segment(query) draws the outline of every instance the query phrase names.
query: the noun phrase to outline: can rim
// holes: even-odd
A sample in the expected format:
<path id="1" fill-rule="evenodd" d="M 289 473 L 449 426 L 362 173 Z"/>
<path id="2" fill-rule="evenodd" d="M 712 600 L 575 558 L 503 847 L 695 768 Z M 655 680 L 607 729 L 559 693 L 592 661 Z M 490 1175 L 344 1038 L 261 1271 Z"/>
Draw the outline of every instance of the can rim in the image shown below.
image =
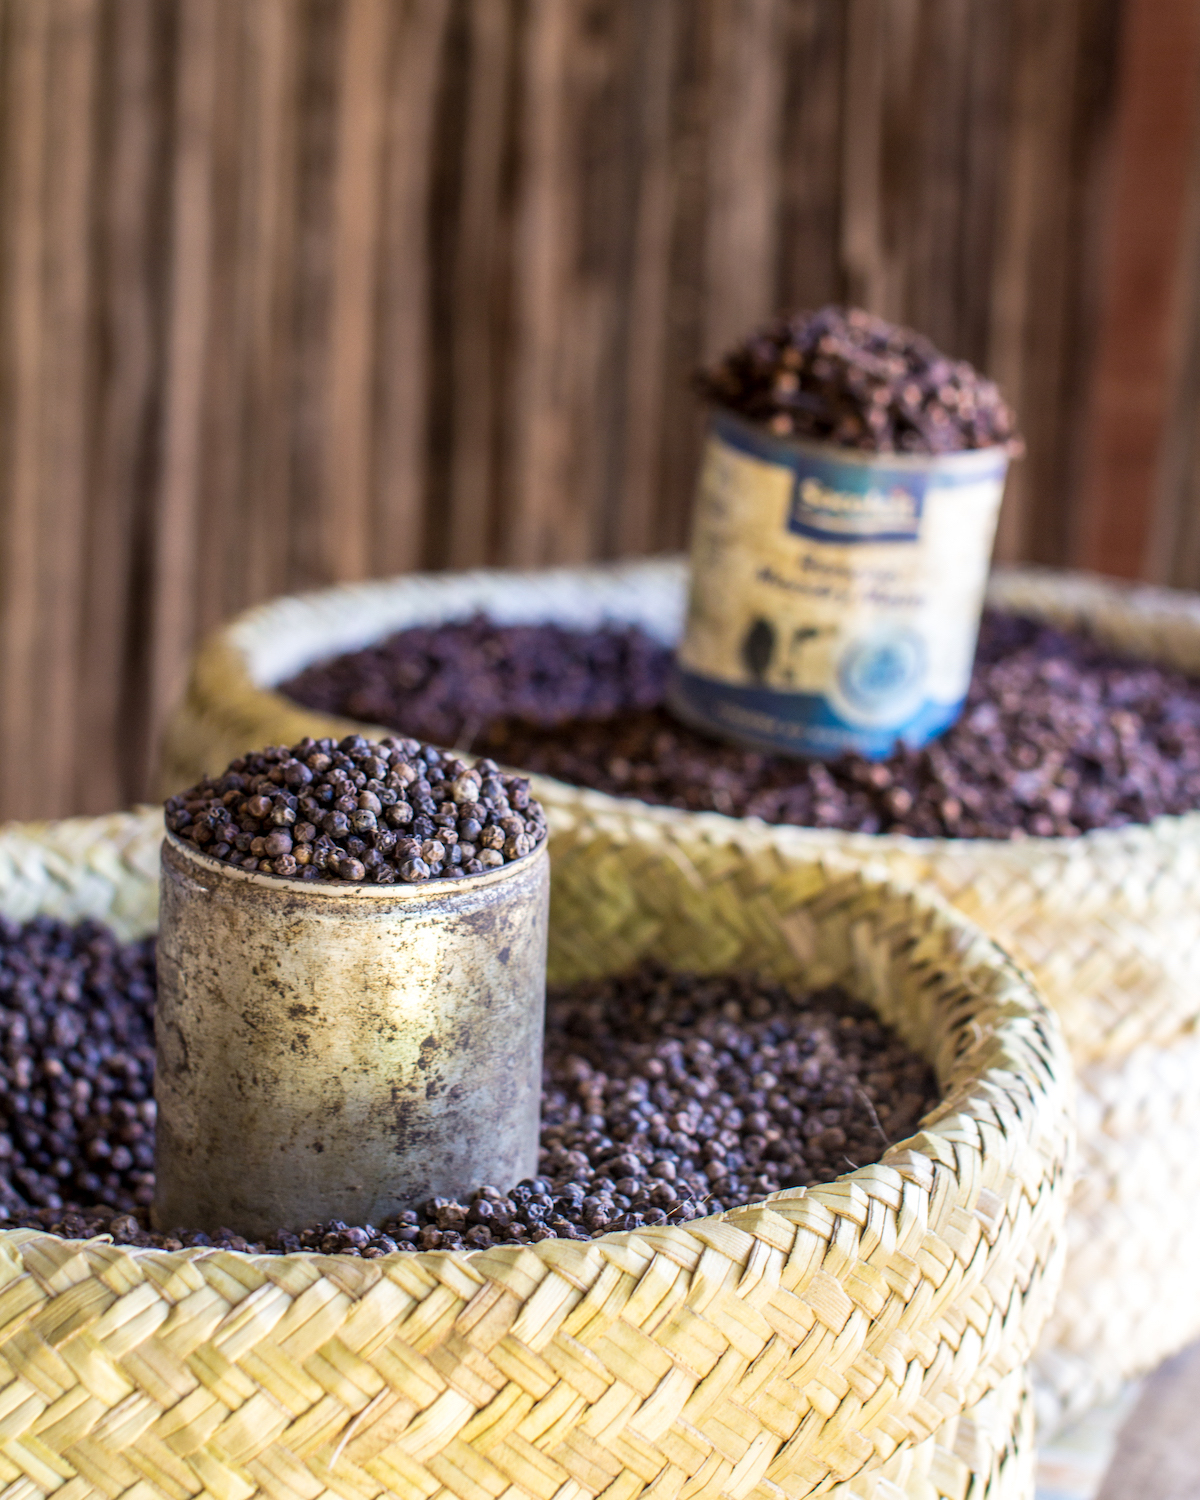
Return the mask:
<path id="1" fill-rule="evenodd" d="M 202 869 L 235 882 L 275 891 L 315 896 L 319 899 L 354 898 L 365 902 L 428 899 L 435 893 L 449 897 L 460 891 L 475 891 L 489 885 L 502 883 L 540 858 L 548 858 L 549 837 L 545 837 L 530 853 L 495 869 L 451 879 L 443 877 L 419 883 L 370 884 L 346 881 L 310 881 L 243 870 L 205 854 L 170 830 L 164 828 L 163 844 Z"/>
<path id="2" fill-rule="evenodd" d="M 763 443 L 801 454 L 809 454 L 864 468 L 885 468 L 917 472 L 945 469 L 955 470 L 994 466 L 1001 457 L 1008 466 L 1014 456 L 1008 443 L 996 443 L 978 448 L 952 450 L 944 453 L 919 453 L 875 452 L 851 448 L 826 440 L 773 433 L 765 423 L 757 422 L 726 406 L 713 402 L 710 406 L 709 426 L 714 428 L 718 422 L 727 422 Z"/>

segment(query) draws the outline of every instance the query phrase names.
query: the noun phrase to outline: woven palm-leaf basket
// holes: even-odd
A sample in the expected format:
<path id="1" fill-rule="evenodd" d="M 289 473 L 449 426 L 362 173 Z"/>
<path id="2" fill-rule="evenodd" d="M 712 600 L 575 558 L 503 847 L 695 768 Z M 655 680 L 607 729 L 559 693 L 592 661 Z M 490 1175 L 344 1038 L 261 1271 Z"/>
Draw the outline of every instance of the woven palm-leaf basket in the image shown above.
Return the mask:
<path id="1" fill-rule="evenodd" d="M 776 849 L 812 854 L 835 849 L 856 860 L 880 860 L 904 880 L 927 882 L 991 933 L 1028 967 L 1062 1020 L 1080 1080 L 1081 1172 L 1069 1220 L 1070 1251 L 1064 1289 L 1036 1364 L 1040 1417 L 1050 1427 L 1100 1399 L 1200 1334 L 1200 1282 L 1191 1263 L 1195 1203 L 1200 1201 L 1200 987 L 1200 813 L 1071 839 L 927 840 L 772 827 L 764 835 Z M 163 790 L 176 790 L 250 746 L 363 727 L 302 709 L 272 688 L 316 660 L 363 646 L 407 626 L 486 614 L 504 623 L 550 619 L 588 629 L 609 620 L 637 623 L 667 644 L 678 637 L 684 609 L 685 566 L 671 559 L 580 570 L 421 576 L 345 587 L 272 602 L 241 617 L 209 641 L 195 659 L 190 685 L 167 735 Z M 1010 570 L 992 578 L 991 602 L 1068 627 L 1083 627 L 1121 651 L 1200 673 L 1200 597 L 1045 570 Z M 743 824 L 719 816 L 681 813 L 577 790 L 539 776 L 535 792 L 552 811 L 608 810 L 653 839 L 682 826 L 704 827 L 711 838 L 734 838 Z"/>
<path id="2" fill-rule="evenodd" d="M 682 1226 L 472 1253 L 397 1254 L 372 1261 L 307 1254 L 259 1257 L 209 1249 L 164 1252 L 0 1230 L 0 1476 L 6 1496 L 209 1497 L 575 1500 L 644 1496 L 873 1500 L 1032 1500 L 1032 1419 L 1024 1365 L 1059 1281 L 1071 1144 L 1070 1067 L 1060 1029 L 1023 974 L 986 937 L 944 905 L 854 866 L 691 836 L 641 841 L 627 829 L 559 818 L 558 924 L 551 969 L 558 980 L 613 971 L 648 957 L 711 970 L 735 967 L 810 983 L 840 982 L 875 1005 L 936 1066 L 944 1098 L 917 1135 L 829 1186 L 781 1193 L 766 1202 Z M 0 912 L 106 919 L 127 937 L 153 929 L 159 817 L 149 814 L 0 830 Z"/>

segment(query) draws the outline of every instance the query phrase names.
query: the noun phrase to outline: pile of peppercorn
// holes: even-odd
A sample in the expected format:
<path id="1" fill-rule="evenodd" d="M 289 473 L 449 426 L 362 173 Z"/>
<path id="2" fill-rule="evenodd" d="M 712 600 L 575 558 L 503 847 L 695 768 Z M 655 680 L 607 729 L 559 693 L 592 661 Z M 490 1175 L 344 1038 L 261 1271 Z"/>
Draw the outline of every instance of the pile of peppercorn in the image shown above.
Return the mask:
<path id="1" fill-rule="evenodd" d="M 167 829 L 209 856 L 248 871 L 298 879 L 389 884 L 479 874 L 529 855 L 546 837 L 545 818 L 524 777 L 503 774 L 486 758 L 473 766 L 412 739 L 387 738 L 377 743 L 355 734 L 340 741 L 305 739 L 290 748 L 274 747 L 233 760 L 225 772 L 167 800 Z"/>
<path id="2" fill-rule="evenodd" d="M 154 1196 L 153 1016 L 156 985 L 153 939 L 121 945 L 109 930 L 91 921 L 72 927 L 51 918 L 38 918 L 22 926 L 0 917 L 0 1203 L 15 1212 L 31 1204 L 59 1210 L 66 1203 L 106 1202 L 127 1215 L 146 1208 Z"/>
<path id="3" fill-rule="evenodd" d="M 698 377 L 699 390 L 713 402 L 765 426 L 776 435 L 828 441 L 841 446 L 881 453 L 941 453 L 999 445 L 1020 452 L 1013 416 L 993 382 L 980 376 L 968 362 L 952 360 L 938 351 L 927 337 L 861 311 L 828 306 L 815 313 L 801 313 L 762 329 Z"/>
<path id="4" fill-rule="evenodd" d="M 421 726 L 410 732 L 436 744 L 461 746 L 482 742 L 492 724 L 511 719 L 547 728 L 657 707 L 663 700 L 669 651 L 643 631 L 608 628 L 579 631 L 549 622 L 498 626 L 480 614 L 467 620 L 413 627 L 350 654 L 313 664 L 278 689 L 297 702 L 320 711 L 368 723 Z"/>

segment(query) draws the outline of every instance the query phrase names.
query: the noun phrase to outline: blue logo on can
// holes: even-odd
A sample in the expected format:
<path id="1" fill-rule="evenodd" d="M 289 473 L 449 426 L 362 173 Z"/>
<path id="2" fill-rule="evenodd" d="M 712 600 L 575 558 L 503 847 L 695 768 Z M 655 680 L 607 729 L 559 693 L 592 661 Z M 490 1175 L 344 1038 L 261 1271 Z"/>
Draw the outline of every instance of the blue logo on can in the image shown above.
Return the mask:
<path id="1" fill-rule="evenodd" d="M 926 470 L 834 453 L 824 454 L 796 443 L 774 439 L 724 412 L 714 418 L 714 428 L 721 439 L 735 448 L 791 470 L 794 477 L 786 524 L 791 533 L 834 544 L 877 543 L 914 543 L 918 542 L 929 475 Z"/>
<path id="2" fill-rule="evenodd" d="M 864 476 L 847 466 L 836 467 L 815 462 L 797 469 L 787 528 L 794 533 L 819 540 L 838 543 L 915 543 L 919 538 L 924 496 L 924 480 L 910 475 L 874 475 L 878 482 L 860 490 L 855 482 Z M 828 476 L 814 471 L 830 469 Z"/>
<path id="3" fill-rule="evenodd" d="M 838 684 L 849 707 L 871 718 L 890 718 L 900 710 L 908 707 L 913 695 L 919 693 L 923 685 L 926 667 L 926 648 L 921 638 L 912 630 L 894 630 L 852 639 L 841 654 L 837 669 Z"/>

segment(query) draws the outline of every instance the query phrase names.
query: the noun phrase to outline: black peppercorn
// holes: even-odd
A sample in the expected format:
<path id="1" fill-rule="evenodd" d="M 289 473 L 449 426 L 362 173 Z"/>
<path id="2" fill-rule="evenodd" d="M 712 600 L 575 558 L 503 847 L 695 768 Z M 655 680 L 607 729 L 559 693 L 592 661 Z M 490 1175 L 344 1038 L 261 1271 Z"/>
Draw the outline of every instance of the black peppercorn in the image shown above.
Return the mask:
<path id="1" fill-rule="evenodd" d="M 389 884 L 398 878 L 411 882 L 473 874 L 526 856 L 546 837 L 542 809 L 526 797 L 524 813 L 512 816 L 507 789 L 516 779 L 500 775 L 491 761 L 478 770 L 414 741 L 389 738 L 375 745 L 356 734 L 340 742 L 304 740 L 289 749 L 275 747 L 242 757 L 220 778 L 209 778 L 166 803 L 167 828 L 211 856 L 246 870 L 283 877 Z M 493 845 L 499 858 L 466 859 L 456 851 L 460 807 L 471 807 L 473 827 L 480 828 L 479 818 L 507 818 Z M 407 788 L 412 802 L 400 799 L 395 787 Z M 411 831 L 415 840 L 397 838 L 400 829 Z M 303 789 L 299 798 L 285 787 Z"/>

